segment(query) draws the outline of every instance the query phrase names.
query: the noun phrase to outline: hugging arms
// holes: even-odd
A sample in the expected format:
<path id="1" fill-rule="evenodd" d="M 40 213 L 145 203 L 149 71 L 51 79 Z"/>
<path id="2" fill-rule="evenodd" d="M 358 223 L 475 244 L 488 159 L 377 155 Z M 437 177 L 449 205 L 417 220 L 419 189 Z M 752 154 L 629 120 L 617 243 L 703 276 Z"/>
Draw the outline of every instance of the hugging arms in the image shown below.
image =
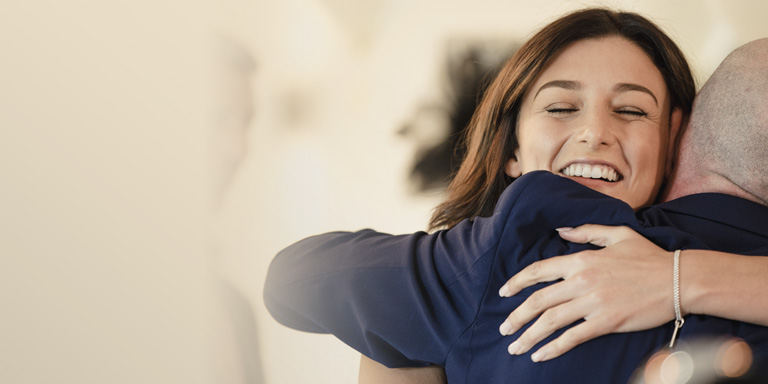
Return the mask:
<path id="1" fill-rule="evenodd" d="M 725 189 L 698 167 L 720 165 L 703 155 L 682 150 L 686 141 L 695 141 L 697 133 L 718 131 L 692 123 L 683 138 L 676 174 L 670 183 L 670 202 L 641 211 L 638 219 L 632 210 L 652 202 L 660 187 L 671 142 L 693 99 L 692 81 L 684 59 L 671 41 L 638 15 L 601 10 L 586 10 L 563 17 L 544 28 L 505 67 L 488 90 L 470 126 L 467 157 L 451 186 L 448 201 L 439 207 L 433 223 L 450 229 L 430 235 L 424 233 L 393 237 L 368 231 L 351 234 L 330 234 L 304 240 L 278 255 L 271 268 L 264 296 L 274 316 L 289 326 L 316 332 L 331 332 L 374 359 L 391 366 L 443 365 L 449 381 L 506 382 L 512 374 L 523 381 L 572 382 L 575 376 L 590 382 L 616 382 L 618 378 L 628 378 L 638 361 L 671 338 L 672 327 L 653 328 L 649 331 L 607 335 L 582 344 L 561 358 L 550 360 L 539 354 L 541 364 L 531 364 L 532 356 L 510 356 L 498 328 L 513 309 L 534 291 L 529 288 L 510 298 L 500 298 L 498 291 L 505 281 L 529 264 L 546 258 L 586 250 L 589 246 L 564 242 L 554 228 L 591 223 L 632 226 L 668 250 L 711 247 L 722 251 L 755 254 L 765 242 L 763 206 L 728 195 L 743 196 Z M 708 332 L 737 333 L 761 346 L 762 328 L 707 317 L 689 316 L 681 338 Z M 521 205 L 516 212 L 501 192 L 514 196 L 542 187 L 532 197 L 555 196 L 550 202 Z M 596 197 L 574 204 L 554 193 L 572 189 Z M 557 222 L 566 212 L 584 210 L 576 221 Z M 671 320 L 672 306 L 665 306 L 653 322 Z M 536 209 L 547 210 L 553 201 L 559 208 L 548 221 Z M 631 32 L 639 29 L 654 37 L 655 47 Z M 506 333 L 514 332 L 516 339 L 526 330 L 512 320 Z M 703 206 L 727 207 L 727 211 L 695 212 Z M 671 294 L 671 253 L 667 251 L 667 279 Z M 622 203 L 578 185 L 572 181 L 627 202 Z M 528 282 L 564 276 L 531 276 Z M 712 196 L 686 196 L 698 192 L 721 192 Z M 691 185 L 714 187 L 710 190 L 690 190 Z M 512 291 L 526 284 L 525 279 L 511 285 Z M 664 227 L 669 227 L 653 235 L 642 232 Z M 741 221 L 730 222 L 728 214 L 738 214 Z M 518 218 L 508 222 L 499 212 Z M 528 173 L 538 182 L 524 182 Z M 594 354 L 610 355 L 597 362 Z M 561 174 L 557 176 L 535 172 L 541 170 Z M 684 251 L 684 262 L 695 251 Z M 747 222 L 750 211 L 759 215 Z M 507 230 L 517 235 L 502 236 Z"/>
<path id="2" fill-rule="evenodd" d="M 714 200 L 688 199 L 677 206 L 663 206 L 647 213 L 638 221 L 630 207 L 618 201 L 546 172 L 533 172 L 520 178 L 503 194 L 494 216 L 463 222 L 449 230 L 434 233 L 393 236 L 370 231 L 330 233 L 302 240 L 283 251 L 276 259 L 265 294 L 269 308 L 278 320 L 291 327 L 306 331 L 331 333 L 372 359 L 392 367 L 410 367 L 429 364 L 444 366 L 448 377 L 455 379 L 470 377 L 478 382 L 496 382 L 510 375 L 527 378 L 522 382 L 568 382 L 585 367 L 611 367 L 594 371 L 583 378 L 589 382 L 626 382 L 633 371 L 652 350 L 669 342 L 673 329 L 670 324 L 644 332 L 610 335 L 582 345 L 560 359 L 551 360 L 560 368 L 553 370 L 531 364 L 531 356 L 510 356 L 497 327 L 512 310 L 534 291 L 530 288 L 511 298 L 501 298 L 497 290 L 511 273 L 534 261 L 591 247 L 558 240 L 558 234 L 551 228 L 579 225 L 588 221 L 610 224 L 628 225 L 671 249 L 706 248 L 708 244 L 668 226 L 668 219 L 683 219 L 700 204 L 714 202 L 743 203 L 724 196 L 713 196 Z M 680 337 L 688 338 L 716 331 L 737 335 L 760 347 L 767 335 L 763 328 L 701 316 L 689 317 Z M 691 220 L 691 229 L 727 250 L 737 249 L 739 245 L 727 239 L 737 231 L 728 232 L 724 226 Z M 544 191 L 552 191 L 555 203 L 543 202 L 539 197 Z M 753 211 L 755 204 L 744 202 L 739 211 Z M 768 248 L 753 249 L 753 254 L 766 254 Z M 765 350 L 756 349 L 758 356 L 765 356 Z"/>

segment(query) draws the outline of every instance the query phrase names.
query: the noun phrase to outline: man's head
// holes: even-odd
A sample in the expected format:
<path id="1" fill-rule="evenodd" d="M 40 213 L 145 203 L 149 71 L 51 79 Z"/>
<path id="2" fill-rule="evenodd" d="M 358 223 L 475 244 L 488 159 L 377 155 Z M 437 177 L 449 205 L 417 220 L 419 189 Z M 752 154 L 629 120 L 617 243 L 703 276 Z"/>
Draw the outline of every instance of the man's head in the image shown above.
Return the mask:
<path id="1" fill-rule="evenodd" d="M 727 57 L 715 71 L 696 97 L 690 122 L 681 139 L 677 165 L 666 196 L 666 201 L 693 193 L 712 192 L 727 193 L 768 205 L 768 37 L 748 43 L 738 48 Z"/>

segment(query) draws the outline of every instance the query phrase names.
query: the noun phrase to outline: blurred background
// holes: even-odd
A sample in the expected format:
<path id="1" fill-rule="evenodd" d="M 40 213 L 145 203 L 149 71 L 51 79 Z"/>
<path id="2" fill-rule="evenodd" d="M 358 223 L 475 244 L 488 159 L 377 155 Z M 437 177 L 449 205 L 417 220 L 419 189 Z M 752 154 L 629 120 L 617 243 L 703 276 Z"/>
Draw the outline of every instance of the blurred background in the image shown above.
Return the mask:
<path id="1" fill-rule="evenodd" d="M 501 0 L 324 0 L 116 1 L 74 0 L 69 2 L 35 1 L 4 3 L 0 16 L 0 223 L 0 381 L 10 383 L 355 383 L 359 355 L 330 336 L 300 333 L 281 326 L 268 315 L 261 299 L 264 278 L 271 258 L 288 244 L 318 232 L 371 228 L 395 234 L 423 230 L 452 168 L 453 139 L 468 119 L 485 78 L 534 31 L 565 12 L 594 4 L 643 13 L 659 24 L 686 51 L 700 86 L 728 52 L 745 42 L 768 35 L 768 4 L 759 0 L 529 1 Z"/>

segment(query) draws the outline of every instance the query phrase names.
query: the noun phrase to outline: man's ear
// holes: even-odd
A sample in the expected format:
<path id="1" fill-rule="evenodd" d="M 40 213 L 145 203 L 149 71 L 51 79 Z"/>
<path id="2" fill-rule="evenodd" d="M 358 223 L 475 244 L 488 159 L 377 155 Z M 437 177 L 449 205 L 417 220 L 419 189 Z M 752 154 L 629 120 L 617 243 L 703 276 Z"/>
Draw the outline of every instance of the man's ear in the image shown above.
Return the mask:
<path id="1" fill-rule="evenodd" d="M 514 151 L 514 156 L 507 160 L 505 167 L 505 173 L 512 178 L 516 178 L 522 176 L 522 166 L 518 158 L 520 157 L 520 153 L 519 148 Z"/>
<path id="2" fill-rule="evenodd" d="M 683 121 L 683 111 L 679 108 L 675 108 L 670 115 L 670 130 L 667 154 L 667 159 L 665 167 L 665 179 L 669 180 L 672 175 L 677 156 L 680 140 L 680 139 L 685 128 L 684 125 L 688 123 L 688 121 Z"/>

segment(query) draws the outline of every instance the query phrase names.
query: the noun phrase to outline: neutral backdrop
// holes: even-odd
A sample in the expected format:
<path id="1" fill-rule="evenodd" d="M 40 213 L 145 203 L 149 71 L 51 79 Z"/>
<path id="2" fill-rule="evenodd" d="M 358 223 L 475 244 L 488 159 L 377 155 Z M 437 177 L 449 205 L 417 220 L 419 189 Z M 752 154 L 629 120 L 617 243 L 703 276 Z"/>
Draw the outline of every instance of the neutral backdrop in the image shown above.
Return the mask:
<path id="1" fill-rule="evenodd" d="M 692 63 L 699 86 L 732 48 L 767 35 L 768 4 L 760 0 L 530 1 L 504 0 L 223 0 L 93 1 L 9 1 L 0 10 L 0 250 L 0 383 L 235 383 L 259 376 L 268 384 L 356 382 L 359 355 L 330 336 L 305 334 L 282 327 L 269 316 L 260 297 L 269 260 L 286 245 L 314 233 L 370 227 L 395 234 L 425 229 L 431 208 L 440 201 L 440 192 L 415 193 L 406 176 L 420 142 L 396 134 L 422 104 L 444 103 L 443 64 L 448 42 L 489 40 L 522 41 L 538 28 L 567 11 L 595 4 L 639 12 L 654 20 L 678 42 Z M 237 111 L 251 113 L 228 130 L 214 116 L 222 97 L 214 87 L 220 45 L 231 45 L 254 66 L 231 90 Z M 245 317 L 231 314 L 211 288 L 221 279 L 234 288 Z M 260 365 L 243 359 L 242 340 L 260 351 Z M 247 334 L 230 324 L 246 319 Z M 213 141 L 227 143 L 211 151 Z"/>

